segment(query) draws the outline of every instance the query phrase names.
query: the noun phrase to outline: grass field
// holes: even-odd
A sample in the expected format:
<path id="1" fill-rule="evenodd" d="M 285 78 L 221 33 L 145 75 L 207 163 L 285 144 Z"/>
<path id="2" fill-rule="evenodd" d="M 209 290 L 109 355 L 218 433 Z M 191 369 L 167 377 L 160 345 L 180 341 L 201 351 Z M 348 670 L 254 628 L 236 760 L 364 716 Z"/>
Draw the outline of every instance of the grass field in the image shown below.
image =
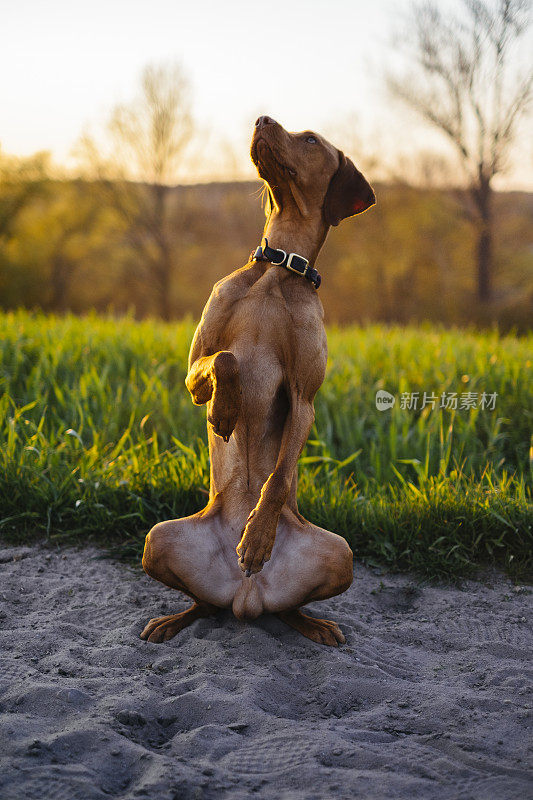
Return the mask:
<path id="1" fill-rule="evenodd" d="M 396 569 L 413 568 L 427 577 L 466 574 L 478 565 L 499 564 L 523 579 L 531 568 L 533 545 L 532 477 L 529 452 L 533 428 L 532 383 L 533 336 L 517 339 L 488 332 L 371 326 L 328 331 L 330 355 L 327 378 L 316 399 L 316 423 L 300 462 L 299 510 L 313 521 L 347 537 L 358 557 Z M 205 503 L 209 471 L 204 409 L 194 408 L 184 385 L 188 349 L 194 326 L 188 322 L 170 324 L 92 317 L 57 318 L 20 313 L 0 315 L 0 535 L 11 543 L 43 536 L 56 543 L 95 540 L 114 546 L 125 555 L 139 558 L 145 533 L 156 521 L 192 513 Z M 401 392 L 452 393 L 497 394 L 494 410 L 475 408 L 400 408 Z M 398 397 L 393 410 L 376 410 L 375 393 L 382 388 Z"/>

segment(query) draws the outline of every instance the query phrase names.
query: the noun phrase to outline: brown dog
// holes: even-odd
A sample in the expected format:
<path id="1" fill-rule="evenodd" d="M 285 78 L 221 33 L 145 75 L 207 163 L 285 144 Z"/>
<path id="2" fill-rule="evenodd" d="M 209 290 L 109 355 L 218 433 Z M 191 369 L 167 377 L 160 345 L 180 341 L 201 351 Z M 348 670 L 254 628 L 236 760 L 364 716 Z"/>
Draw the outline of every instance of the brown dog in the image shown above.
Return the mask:
<path id="1" fill-rule="evenodd" d="M 207 404 L 208 433 L 211 464 L 210 498 L 207 507 L 193 516 L 157 524 L 147 536 L 142 565 L 151 577 L 190 596 L 195 604 L 186 612 L 150 620 L 140 636 L 152 642 L 166 641 L 197 618 L 231 607 L 238 619 L 254 619 L 263 612 L 271 612 L 312 640 L 334 646 L 345 639 L 337 623 L 305 616 L 298 608 L 311 601 L 325 599 L 346 591 L 353 579 L 353 553 L 344 539 L 305 520 L 297 509 L 297 462 L 314 421 L 314 396 L 324 380 L 327 352 L 322 305 L 316 290 L 320 278 L 313 266 L 330 226 L 371 206 L 376 201 L 371 187 L 349 159 L 319 135 L 311 132 L 291 133 L 265 115 L 256 122 L 251 149 L 252 159 L 266 185 L 269 199 L 263 244 L 248 264 L 215 284 L 192 342 L 186 385 L 196 405 Z"/>

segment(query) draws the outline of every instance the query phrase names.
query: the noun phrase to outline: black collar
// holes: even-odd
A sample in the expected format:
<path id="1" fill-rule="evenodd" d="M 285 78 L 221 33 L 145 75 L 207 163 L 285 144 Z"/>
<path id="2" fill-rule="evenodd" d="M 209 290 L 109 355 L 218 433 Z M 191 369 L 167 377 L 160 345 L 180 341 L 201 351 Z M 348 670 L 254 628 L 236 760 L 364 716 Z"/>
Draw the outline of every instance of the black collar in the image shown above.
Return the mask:
<path id="1" fill-rule="evenodd" d="M 264 237 L 260 245 L 252 255 L 252 260 L 264 260 L 268 261 L 274 265 L 281 266 L 309 280 L 318 289 L 321 283 L 321 277 L 317 270 L 309 266 L 309 261 L 303 257 L 295 253 L 287 253 L 283 250 L 279 249 L 275 249 L 268 246 L 268 240 Z"/>

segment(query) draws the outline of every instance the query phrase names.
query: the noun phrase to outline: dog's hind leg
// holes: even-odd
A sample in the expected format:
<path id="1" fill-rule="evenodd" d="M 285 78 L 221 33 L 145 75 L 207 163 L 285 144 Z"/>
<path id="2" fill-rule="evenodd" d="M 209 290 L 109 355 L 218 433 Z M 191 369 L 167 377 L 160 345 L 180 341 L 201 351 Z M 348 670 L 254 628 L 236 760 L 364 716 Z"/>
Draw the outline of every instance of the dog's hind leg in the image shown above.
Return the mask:
<path id="1" fill-rule="evenodd" d="M 228 542 L 227 553 L 222 546 L 224 525 L 220 518 L 220 501 L 216 497 L 204 510 L 190 517 L 158 523 L 147 535 L 142 562 L 145 572 L 154 579 L 189 596 L 195 602 L 192 607 L 181 613 L 151 619 L 141 634 L 141 638 L 154 642 L 166 641 L 200 617 L 215 615 L 220 608 L 230 608 L 237 586 L 243 579 L 233 558 L 234 542 Z"/>
<path id="2" fill-rule="evenodd" d="M 346 641 L 337 623 L 325 619 L 315 618 L 303 613 L 301 606 L 336 596 L 347 590 L 353 580 L 353 554 L 347 542 L 341 537 L 317 526 L 285 510 L 282 514 L 278 533 L 271 560 L 255 579 L 262 588 L 265 610 L 275 614 L 284 622 L 308 638 L 318 643 L 335 646 Z"/>
<path id="3" fill-rule="evenodd" d="M 176 589 L 190 597 L 195 601 L 190 608 L 182 612 L 150 619 L 141 633 L 140 638 L 155 643 L 159 643 L 170 640 L 180 631 L 192 624 L 196 619 L 215 615 L 219 610 L 216 606 L 200 600 L 191 593 L 175 574 L 161 564 L 157 564 L 157 556 L 154 560 L 153 546 L 147 538 L 143 560 L 143 567 L 150 576 L 170 587 Z"/>

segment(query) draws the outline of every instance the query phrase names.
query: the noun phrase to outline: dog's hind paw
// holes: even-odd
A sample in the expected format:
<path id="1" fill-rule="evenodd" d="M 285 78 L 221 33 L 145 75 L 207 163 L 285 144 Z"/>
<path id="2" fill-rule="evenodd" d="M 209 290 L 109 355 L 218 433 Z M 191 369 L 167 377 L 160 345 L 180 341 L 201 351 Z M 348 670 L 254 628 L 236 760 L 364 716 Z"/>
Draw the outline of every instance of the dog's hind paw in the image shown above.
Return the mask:
<path id="1" fill-rule="evenodd" d="M 209 616 L 216 611 L 215 607 L 205 603 L 195 603 L 188 609 L 180 613 L 151 619 L 140 634 L 140 638 L 148 641 L 152 643 L 159 643 L 167 641 L 172 638 L 180 631 L 187 627 L 199 618 Z"/>
<path id="2" fill-rule="evenodd" d="M 298 631 L 307 638 L 317 643 L 335 647 L 346 642 L 345 637 L 337 623 L 329 620 L 314 618 L 304 614 L 298 609 L 283 611 L 276 614 L 281 620 Z"/>

